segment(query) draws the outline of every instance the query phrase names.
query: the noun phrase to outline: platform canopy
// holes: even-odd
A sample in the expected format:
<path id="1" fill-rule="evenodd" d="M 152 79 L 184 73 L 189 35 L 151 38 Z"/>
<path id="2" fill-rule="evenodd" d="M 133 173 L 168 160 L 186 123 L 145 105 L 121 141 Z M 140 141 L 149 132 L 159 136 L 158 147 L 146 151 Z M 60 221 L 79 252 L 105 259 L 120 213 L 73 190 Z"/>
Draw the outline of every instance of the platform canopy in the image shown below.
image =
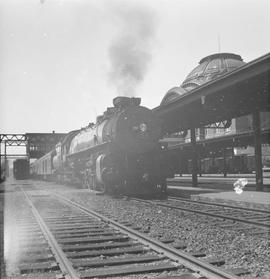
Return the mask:
<path id="1" fill-rule="evenodd" d="M 224 148 L 231 147 L 243 147 L 250 146 L 254 144 L 254 131 L 246 131 L 248 132 L 239 133 L 216 137 L 200 140 L 196 142 L 198 151 L 201 148 L 212 150 L 221 150 L 221 152 Z M 172 141 L 176 139 L 167 138 L 160 141 L 169 143 L 168 150 L 176 150 L 191 151 L 192 147 L 191 142 L 184 142 L 178 143 L 180 142 Z M 261 142 L 265 144 L 269 143 L 270 128 L 261 131 Z"/>
<path id="2" fill-rule="evenodd" d="M 255 111 L 270 111 L 270 53 L 269 53 L 221 77 L 209 82 L 186 93 L 166 104 L 154 108 L 153 112 L 162 120 L 164 133 L 170 133 L 182 130 L 190 129 L 191 127 L 196 128 L 202 127 L 209 124 L 215 123 L 253 113 Z"/>

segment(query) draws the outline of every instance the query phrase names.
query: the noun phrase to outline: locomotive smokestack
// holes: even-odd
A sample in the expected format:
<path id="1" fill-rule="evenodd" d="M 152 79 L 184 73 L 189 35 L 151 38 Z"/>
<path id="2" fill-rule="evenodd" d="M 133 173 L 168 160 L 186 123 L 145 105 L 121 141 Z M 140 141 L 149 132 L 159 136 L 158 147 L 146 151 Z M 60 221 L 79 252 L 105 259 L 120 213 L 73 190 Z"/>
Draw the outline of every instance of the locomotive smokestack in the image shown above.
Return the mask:
<path id="1" fill-rule="evenodd" d="M 109 49 L 110 68 L 109 75 L 109 79 L 117 89 L 117 95 L 122 95 L 130 97 L 135 96 L 136 88 L 140 82 L 142 82 L 149 67 L 149 64 L 152 58 L 152 43 L 155 33 L 155 25 L 156 18 L 154 12 L 146 7 L 127 5 L 126 1 L 125 4 L 114 8 L 113 13 L 116 17 L 116 21 L 119 26 L 119 36 L 115 40 Z"/>

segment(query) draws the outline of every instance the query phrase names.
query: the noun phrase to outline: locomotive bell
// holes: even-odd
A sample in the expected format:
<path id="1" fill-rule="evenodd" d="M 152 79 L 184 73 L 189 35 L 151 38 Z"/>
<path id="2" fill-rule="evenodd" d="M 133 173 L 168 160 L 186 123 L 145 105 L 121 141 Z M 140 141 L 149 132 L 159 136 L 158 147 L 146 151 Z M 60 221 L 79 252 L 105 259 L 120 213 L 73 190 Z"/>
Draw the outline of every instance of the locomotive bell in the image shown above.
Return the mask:
<path id="1" fill-rule="evenodd" d="M 141 98 L 135 97 L 130 98 L 131 100 L 131 104 L 135 106 L 139 106 L 141 103 Z"/>

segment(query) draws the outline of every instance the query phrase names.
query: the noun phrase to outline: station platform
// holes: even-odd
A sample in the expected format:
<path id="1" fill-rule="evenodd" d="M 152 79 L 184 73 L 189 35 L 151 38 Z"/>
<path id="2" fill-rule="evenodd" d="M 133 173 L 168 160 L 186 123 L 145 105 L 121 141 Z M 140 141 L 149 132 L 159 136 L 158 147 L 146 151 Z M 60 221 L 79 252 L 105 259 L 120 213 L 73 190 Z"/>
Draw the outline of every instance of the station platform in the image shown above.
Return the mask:
<path id="1" fill-rule="evenodd" d="M 196 188 L 192 187 L 192 176 L 189 174 L 184 174 L 181 176 L 176 175 L 174 178 L 167 179 L 167 186 L 172 189 L 174 186 L 179 187 L 190 187 L 190 188 L 200 190 L 200 192 L 207 191 L 204 189 L 208 189 L 207 192 L 213 192 L 213 190 L 220 192 L 221 191 L 229 191 L 233 190 L 233 186 L 236 181 L 240 178 L 246 178 L 248 182 L 245 188 L 245 191 L 256 191 L 256 183 L 254 174 L 229 174 L 226 178 L 221 174 L 215 174 L 211 175 L 207 174 L 203 174 L 202 176 L 198 176 L 198 185 Z M 269 173 L 264 174 L 264 192 L 270 192 L 270 178 Z"/>
<path id="2" fill-rule="evenodd" d="M 192 187 L 192 180 L 191 175 L 186 174 L 181 177 L 177 176 L 173 179 L 167 179 L 168 194 L 172 196 L 176 196 L 184 198 L 189 198 L 193 200 L 218 203 L 222 203 L 230 205 L 238 206 L 256 209 L 267 210 L 270 212 L 270 178 L 268 173 L 264 177 L 264 191 L 260 192 L 256 191 L 256 187 L 255 178 L 253 174 L 247 175 L 243 174 L 229 175 L 228 177 L 224 177 L 221 175 L 203 175 L 202 177 L 198 177 L 198 187 Z M 234 190 L 233 184 L 240 178 L 247 178 L 248 184 L 244 188 L 242 194 L 237 194 Z"/>
<path id="3" fill-rule="evenodd" d="M 270 212 L 270 192 L 243 191 L 241 194 L 238 194 L 234 191 L 231 191 L 227 192 L 212 193 L 202 194 L 195 194 L 191 195 L 191 199 L 193 200 L 200 201 L 217 203 L 243 207 L 246 208 L 257 209 L 262 210 L 266 210 Z"/>
<path id="4" fill-rule="evenodd" d="M 168 190 L 168 194 L 172 196 L 175 196 L 185 198 L 191 198 L 192 195 L 202 194 L 209 193 L 217 193 L 222 191 L 223 190 L 216 189 L 204 188 L 198 187 L 182 186 L 173 186 L 168 184 L 167 188 Z"/>

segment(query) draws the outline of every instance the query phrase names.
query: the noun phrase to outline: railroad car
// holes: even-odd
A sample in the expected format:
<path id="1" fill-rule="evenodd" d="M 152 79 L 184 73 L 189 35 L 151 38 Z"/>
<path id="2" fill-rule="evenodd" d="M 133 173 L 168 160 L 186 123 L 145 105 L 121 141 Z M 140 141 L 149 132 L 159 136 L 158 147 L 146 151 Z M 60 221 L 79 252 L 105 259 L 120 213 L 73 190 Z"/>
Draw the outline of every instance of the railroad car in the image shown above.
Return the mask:
<path id="1" fill-rule="evenodd" d="M 13 163 L 13 175 L 15 179 L 19 180 L 24 179 L 28 179 L 29 177 L 29 160 L 27 159 L 16 159 Z"/>
<path id="2" fill-rule="evenodd" d="M 4 181 L 5 181 L 5 180 L 8 175 L 9 171 L 9 167 L 8 162 L 5 158 L 1 158 L 1 170 L 0 179 L 0 183 Z"/>
<path id="3" fill-rule="evenodd" d="M 51 151 L 43 156 L 38 160 L 33 163 L 31 163 L 30 168 L 30 175 L 34 178 L 40 178 L 49 180 L 53 178 L 53 167 L 52 160 L 53 156 L 55 153 L 55 151 Z"/>
<path id="4" fill-rule="evenodd" d="M 107 192 L 124 192 L 128 194 L 161 194 L 166 192 L 166 178 L 173 177 L 174 173 L 173 167 L 170 164 L 170 157 L 165 153 L 166 145 L 158 143 L 161 131 L 159 121 L 147 107 L 140 106 L 141 98 L 117 97 L 113 100 L 114 106 L 107 109 L 102 116 L 97 117 L 96 123 L 91 123 L 86 127 L 80 130 L 70 132 L 63 140 L 56 145 L 54 150 L 44 156 L 32 164 L 32 173 L 39 176 L 50 175 L 61 181 L 81 182 L 86 187 Z"/>

